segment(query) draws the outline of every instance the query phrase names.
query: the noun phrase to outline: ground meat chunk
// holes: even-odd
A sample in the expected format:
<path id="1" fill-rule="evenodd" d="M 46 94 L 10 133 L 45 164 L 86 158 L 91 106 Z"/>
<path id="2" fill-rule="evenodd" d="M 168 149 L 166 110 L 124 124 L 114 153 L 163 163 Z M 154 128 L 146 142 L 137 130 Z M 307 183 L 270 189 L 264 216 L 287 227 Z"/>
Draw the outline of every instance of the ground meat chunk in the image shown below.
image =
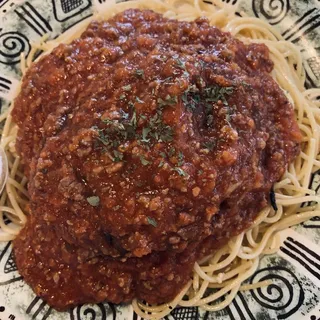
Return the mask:
<path id="1" fill-rule="evenodd" d="M 80 38 L 67 45 L 62 44 L 32 65 L 25 75 L 12 115 L 19 128 L 16 147 L 24 162 L 29 184 L 31 218 L 14 242 L 14 251 L 19 271 L 35 292 L 60 311 L 81 303 L 108 301 L 117 303 L 130 301 L 135 297 L 151 303 L 161 303 L 171 300 L 190 278 L 194 262 L 202 255 L 209 253 L 249 226 L 259 211 L 267 205 L 270 190 L 299 151 L 300 134 L 291 105 L 282 91 L 269 75 L 273 67 L 267 47 L 261 44 L 246 45 L 209 24 L 206 18 L 187 23 L 169 20 L 154 12 L 131 9 L 119 14 L 108 21 L 92 21 Z"/>

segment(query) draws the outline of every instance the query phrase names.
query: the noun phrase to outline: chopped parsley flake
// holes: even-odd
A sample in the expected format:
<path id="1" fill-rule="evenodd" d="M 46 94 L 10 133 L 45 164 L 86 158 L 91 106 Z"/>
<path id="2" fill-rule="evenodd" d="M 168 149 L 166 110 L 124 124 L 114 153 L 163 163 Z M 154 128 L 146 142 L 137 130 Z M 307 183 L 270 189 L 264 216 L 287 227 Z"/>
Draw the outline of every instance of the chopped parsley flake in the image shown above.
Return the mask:
<path id="1" fill-rule="evenodd" d="M 228 87 L 212 86 L 204 88 L 202 93 L 200 93 L 197 87 L 193 85 L 188 88 L 182 96 L 182 100 L 189 111 L 194 112 L 200 103 L 204 103 L 206 119 L 207 126 L 212 126 L 214 119 L 212 113 L 212 103 L 220 100 L 225 106 L 229 106 L 226 97 L 227 95 L 231 95 L 233 92 L 233 87 Z M 229 122 L 230 118 L 227 114 L 226 120 Z M 204 80 L 202 79 L 202 84 L 204 84 Z M 200 98 L 203 97 L 203 99 Z"/>
<path id="2" fill-rule="evenodd" d="M 119 112 L 122 118 L 118 119 L 103 119 L 102 122 L 106 125 L 102 128 L 96 127 L 93 128 L 99 133 L 95 143 L 95 150 L 99 149 L 103 152 L 108 152 L 113 156 L 111 157 L 114 162 L 120 162 L 123 158 L 123 153 L 118 151 L 119 146 L 127 141 L 136 140 L 139 145 L 145 144 L 143 146 L 149 149 L 155 142 L 170 142 L 173 140 L 174 130 L 171 126 L 163 122 L 163 111 L 164 107 L 176 104 L 179 98 L 168 95 L 164 99 L 158 98 L 158 107 L 154 115 L 148 116 L 141 114 L 137 114 L 134 102 L 128 101 L 129 112 L 126 112 L 120 108 Z M 150 164 L 148 160 L 141 158 L 142 165 Z M 145 125 L 139 131 L 138 129 L 138 123 L 142 123 Z M 144 103 L 138 96 L 134 99 L 140 103 Z M 142 122 L 138 120 L 145 120 Z"/>
<path id="3" fill-rule="evenodd" d="M 205 147 L 205 148 L 210 150 L 211 151 L 213 150 L 216 145 L 215 141 L 207 141 L 209 142 L 205 142 L 203 143 L 203 147 Z"/>
<path id="4" fill-rule="evenodd" d="M 117 211 L 122 207 L 120 205 L 117 205 L 113 207 L 112 209 L 113 211 Z"/>
<path id="5" fill-rule="evenodd" d="M 159 168 L 163 167 L 164 163 L 164 161 L 160 161 L 159 165 L 158 166 Z"/>
<path id="6" fill-rule="evenodd" d="M 210 126 L 213 122 L 213 115 L 209 114 L 208 116 L 207 114 L 207 126 Z"/>
<path id="7" fill-rule="evenodd" d="M 146 158 L 142 155 L 139 156 L 141 164 L 145 166 L 146 166 L 151 163 L 152 162 L 150 162 L 146 159 L 144 159 Z"/>
<path id="8" fill-rule="evenodd" d="M 250 87 L 251 85 L 245 81 L 241 81 L 241 85 L 245 87 Z"/>
<path id="9" fill-rule="evenodd" d="M 143 103 L 145 102 L 138 97 L 136 97 L 136 101 L 139 103 Z"/>
<path id="10" fill-rule="evenodd" d="M 162 120 L 162 110 L 163 109 L 159 108 L 154 116 L 150 118 L 148 125 L 148 130 L 147 130 L 150 137 L 155 139 L 157 141 L 169 142 L 173 140 L 173 132 L 174 134 L 172 127 L 163 123 Z"/>
<path id="11" fill-rule="evenodd" d="M 186 70 L 185 62 L 183 62 L 180 58 L 176 58 L 177 66 L 182 69 L 185 70 Z"/>
<path id="12" fill-rule="evenodd" d="M 133 139 L 135 136 L 136 123 L 134 119 L 135 117 L 135 112 L 133 112 L 132 119 L 130 121 L 120 122 L 117 120 L 104 119 L 102 122 L 106 124 L 106 127 L 102 129 L 96 128 L 100 136 L 96 139 L 101 142 L 108 150 L 116 148 L 124 141 L 129 139 Z M 130 115 L 122 111 L 122 119 L 126 120 Z"/>
<path id="13" fill-rule="evenodd" d="M 125 94 L 121 94 L 119 98 L 121 100 L 125 99 L 126 98 Z"/>
<path id="14" fill-rule="evenodd" d="M 226 115 L 226 120 L 230 125 L 231 116 L 229 110 Z"/>
<path id="15" fill-rule="evenodd" d="M 153 56 L 155 60 L 160 60 L 158 61 L 165 62 L 167 59 L 167 57 L 162 55 L 156 55 L 154 56 Z"/>
<path id="16" fill-rule="evenodd" d="M 138 77 L 140 77 L 144 79 L 144 71 L 142 69 L 138 69 L 135 71 L 135 75 Z"/>
<path id="17" fill-rule="evenodd" d="M 201 88 L 202 86 L 202 88 L 206 86 L 206 84 L 204 80 L 200 75 L 197 79 L 197 80 L 199 84 Z"/>
<path id="18" fill-rule="evenodd" d="M 184 165 L 183 164 L 184 156 L 182 152 L 180 151 L 179 150 L 178 157 L 178 166 Z"/>
<path id="19" fill-rule="evenodd" d="M 224 87 L 214 86 L 212 87 L 208 87 L 204 89 L 205 101 L 205 113 L 207 117 L 207 124 L 208 126 L 212 125 L 213 121 L 214 121 L 212 113 L 212 102 L 218 102 L 219 100 L 222 101 L 225 106 L 228 106 L 228 103 L 226 99 L 226 95 L 231 95 L 233 92 L 233 87 Z"/>
<path id="20" fill-rule="evenodd" d="M 171 157 L 175 154 L 176 151 L 174 147 L 171 147 L 168 153 L 168 156 Z"/>
<path id="21" fill-rule="evenodd" d="M 152 129 L 148 127 L 144 127 L 142 130 L 142 137 L 141 141 L 144 142 L 148 143 L 150 140 L 151 139 L 147 139 L 147 137 L 151 130 Z"/>
<path id="22" fill-rule="evenodd" d="M 165 82 L 172 80 L 172 76 L 166 78 L 162 81 Z"/>
<path id="23" fill-rule="evenodd" d="M 186 78 L 188 78 L 190 74 L 186 71 L 184 71 L 183 74 Z"/>
<path id="24" fill-rule="evenodd" d="M 120 109 L 121 118 L 127 120 L 129 117 L 129 113 L 126 113 L 124 110 Z"/>
<path id="25" fill-rule="evenodd" d="M 182 169 L 178 167 L 174 167 L 172 170 L 176 171 L 180 176 L 184 176 L 185 177 L 189 175 Z"/>
<path id="26" fill-rule="evenodd" d="M 124 86 L 121 88 L 125 91 L 130 91 L 132 88 L 130 84 L 125 86 Z"/>
<path id="27" fill-rule="evenodd" d="M 154 227 L 157 227 L 157 222 L 154 218 L 148 217 L 147 218 L 148 223 Z"/>
<path id="28" fill-rule="evenodd" d="M 216 85 L 204 88 L 200 93 L 199 89 L 195 85 L 191 85 L 183 94 L 181 98 L 187 110 L 194 112 L 197 108 L 200 103 L 204 104 L 205 109 L 206 119 L 207 126 L 211 126 L 214 120 L 212 113 L 212 103 L 220 100 L 226 107 L 228 104 L 226 96 L 233 94 L 233 87 L 221 87 Z M 201 77 L 200 85 L 201 87 L 206 84 Z M 227 114 L 226 120 L 229 122 L 230 118 Z"/>
<path id="29" fill-rule="evenodd" d="M 159 129 L 160 129 L 160 137 L 159 141 L 166 142 L 171 142 L 173 139 L 173 130 L 170 126 L 166 125 L 162 125 Z"/>
<path id="30" fill-rule="evenodd" d="M 188 88 L 183 94 L 181 98 L 186 107 L 189 111 L 194 112 L 197 108 L 201 100 L 201 98 L 199 90 L 195 85 L 191 85 L 193 86 L 189 86 Z"/>
<path id="31" fill-rule="evenodd" d="M 114 156 L 113 161 L 115 162 L 119 162 L 123 160 L 123 155 L 124 157 L 123 153 L 120 152 L 116 150 L 113 151 Z"/>
<path id="32" fill-rule="evenodd" d="M 167 95 L 164 101 L 162 98 L 158 98 L 158 100 L 157 101 L 160 107 L 173 105 L 177 104 L 178 100 L 177 96 L 170 97 L 172 96 L 168 95 Z"/>
<path id="33" fill-rule="evenodd" d="M 233 87 L 227 87 L 211 86 L 213 87 L 208 87 L 204 89 L 205 95 L 205 100 L 208 102 L 216 102 L 220 100 L 222 101 L 224 105 L 228 105 L 228 103 L 226 99 L 226 95 L 231 95 L 233 92 Z"/>
<path id="34" fill-rule="evenodd" d="M 133 112 L 132 117 L 130 121 L 131 125 L 135 127 L 136 127 L 137 123 L 137 118 L 136 111 L 134 108 Z"/>
<path id="35" fill-rule="evenodd" d="M 92 197 L 87 197 L 87 200 L 90 205 L 94 207 L 95 207 L 99 206 L 100 202 L 100 198 L 97 196 L 90 196 Z"/>

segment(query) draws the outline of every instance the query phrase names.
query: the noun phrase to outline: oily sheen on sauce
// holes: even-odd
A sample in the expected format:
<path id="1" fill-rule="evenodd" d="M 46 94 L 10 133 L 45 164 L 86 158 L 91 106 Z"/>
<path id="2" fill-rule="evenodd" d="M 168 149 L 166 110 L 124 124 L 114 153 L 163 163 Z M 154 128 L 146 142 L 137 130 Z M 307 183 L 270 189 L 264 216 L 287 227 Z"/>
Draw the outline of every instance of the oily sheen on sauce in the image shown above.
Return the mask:
<path id="1" fill-rule="evenodd" d="M 246 45 L 200 19 L 190 23 L 166 19 L 154 12 L 130 9 L 105 22 L 92 22 L 80 38 L 67 45 L 61 45 L 32 65 L 26 74 L 12 114 L 19 128 L 16 147 L 23 160 L 25 172 L 29 180 L 30 216 L 25 227 L 14 241 L 14 251 L 19 272 L 36 293 L 59 311 L 81 303 L 108 301 L 119 303 L 138 298 L 153 304 L 172 300 L 190 278 L 194 262 L 217 248 L 249 226 L 259 211 L 268 204 L 270 190 L 299 151 L 300 134 L 291 105 L 282 91 L 269 74 L 273 67 L 267 47 L 261 44 Z"/>

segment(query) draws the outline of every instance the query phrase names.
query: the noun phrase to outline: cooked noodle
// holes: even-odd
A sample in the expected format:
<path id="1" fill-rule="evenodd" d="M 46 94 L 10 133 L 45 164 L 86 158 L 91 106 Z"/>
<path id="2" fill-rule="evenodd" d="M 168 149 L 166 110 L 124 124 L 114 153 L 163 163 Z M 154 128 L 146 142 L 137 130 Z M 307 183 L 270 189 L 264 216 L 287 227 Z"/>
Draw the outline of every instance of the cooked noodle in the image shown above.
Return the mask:
<path id="1" fill-rule="evenodd" d="M 216 0 L 212 1 L 213 5 L 197 0 L 180 1 L 176 0 L 140 0 L 115 4 L 111 1 L 99 6 L 99 12 L 94 15 L 94 19 L 107 19 L 117 13 L 129 8 L 151 9 L 162 14 L 166 17 L 180 20 L 191 21 L 201 16 L 206 16 L 212 25 L 217 26 L 247 44 L 253 42 L 266 44 L 270 51 L 270 57 L 274 63 L 272 75 L 294 106 L 299 126 L 303 137 L 300 154 L 290 166 L 280 181 L 273 185 L 278 209 L 277 212 L 270 206 L 260 212 L 250 229 L 233 238 L 223 247 L 201 261 L 195 263 L 193 277 L 173 301 L 159 306 L 150 306 L 136 300 L 132 302 L 136 313 L 146 319 L 159 319 L 167 315 L 177 306 L 197 306 L 209 311 L 219 311 L 230 303 L 239 290 L 249 290 L 269 285 L 270 281 L 241 285 L 241 283 L 253 275 L 257 268 L 261 255 L 275 253 L 281 244 L 277 232 L 316 216 L 320 216 L 320 198 L 309 186 L 311 174 L 320 168 L 319 146 L 320 136 L 320 103 L 318 99 L 320 95 L 320 89 L 304 89 L 305 75 L 301 55 L 297 47 L 283 39 L 281 35 L 267 23 L 255 18 L 235 16 L 234 7 Z M 0 122 L 5 121 L 2 134 L 1 143 L 8 157 L 10 175 L 0 199 L 0 241 L 12 241 L 26 222 L 28 213 L 27 211 L 28 197 L 26 186 L 27 179 L 23 175 L 20 160 L 15 151 L 14 145 L 17 131 L 10 114 L 11 109 L 0 117 Z M 89 18 L 54 40 L 45 42 L 46 36 L 38 43 L 34 45 L 28 57 L 21 56 L 22 74 L 30 66 L 35 53 L 40 49 L 47 53 L 60 43 L 68 43 L 80 36 L 92 18 Z M 4 219 L 5 215 L 13 222 L 6 225 Z M 305 202 L 312 203 L 308 208 L 301 205 Z M 209 287 L 212 293 L 204 296 Z M 224 297 L 222 303 L 220 297 Z"/>

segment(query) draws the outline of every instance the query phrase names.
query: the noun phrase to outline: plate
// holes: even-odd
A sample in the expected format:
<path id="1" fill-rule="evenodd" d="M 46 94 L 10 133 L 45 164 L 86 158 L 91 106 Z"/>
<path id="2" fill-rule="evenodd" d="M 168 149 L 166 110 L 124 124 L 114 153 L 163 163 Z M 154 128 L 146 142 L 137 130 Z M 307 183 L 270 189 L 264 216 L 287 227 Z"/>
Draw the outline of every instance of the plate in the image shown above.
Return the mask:
<path id="1" fill-rule="evenodd" d="M 277 254 L 263 257 L 257 271 L 247 282 L 271 279 L 273 284 L 265 288 L 239 293 L 231 304 L 220 312 L 205 312 L 195 307 L 175 309 L 166 319 L 193 320 L 198 319 L 211 320 L 248 320 L 288 319 L 293 320 L 318 320 L 320 316 L 320 218 L 314 218 L 303 224 L 281 232 L 281 247 Z M 0 109 L 3 113 L 10 105 L 21 75 L 19 68 L 20 55 L 23 51 L 26 57 L 31 49 L 30 43 L 38 40 L 47 33 L 52 39 L 92 15 L 93 5 L 90 0 L 30 0 L 26 1 L 10 0 L 0 0 Z M 58 313 L 33 293 L 20 276 L 13 259 L 11 243 L 0 243 L 0 320 L 23 320 L 27 319 L 46 320 L 103 320 L 108 319 L 125 320 L 138 320 L 139 318 L 133 311 L 131 305 L 115 305 L 108 303 L 79 306 L 63 313 Z M 288 40 L 297 45 L 301 50 L 307 75 L 306 87 L 320 87 L 320 2 L 315 0 L 222 0 L 231 5 L 238 6 L 238 13 L 258 17 L 270 23 Z M 314 190 L 320 190 L 320 170 L 312 175 L 311 184 Z M 96 0 L 95 5 L 99 6 L 109 0 Z"/>

